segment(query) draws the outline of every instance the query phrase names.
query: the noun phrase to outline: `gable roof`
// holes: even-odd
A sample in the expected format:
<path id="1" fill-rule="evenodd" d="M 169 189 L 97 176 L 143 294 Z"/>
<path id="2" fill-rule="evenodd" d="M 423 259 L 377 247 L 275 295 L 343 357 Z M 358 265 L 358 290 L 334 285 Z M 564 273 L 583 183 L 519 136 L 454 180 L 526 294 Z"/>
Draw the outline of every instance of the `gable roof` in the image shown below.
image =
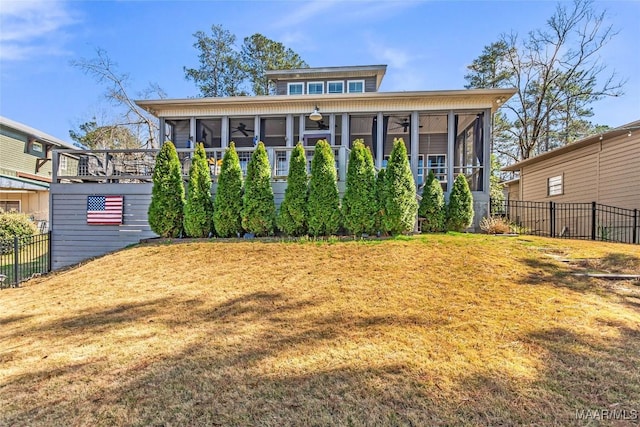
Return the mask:
<path id="1" fill-rule="evenodd" d="M 536 156 L 523 160 L 512 165 L 507 166 L 501 169 L 503 171 L 519 171 L 522 167 L 531 165 L 557 156 L 566 153 L 594 144 L 599 143 L 620 135 L 631 132 L 640 132 L 640 120 L 637 120 L 621 126 L 601 133 L 597 133 L 576 141 L 567 145 L 554 149 Z"/>
<path id="2" fill-rule="evenodd" d="M 81 148 L 69 142 L 64 141 L 41 131 L 26 125 L 7 118 L 0 115 L 0 127 L 6 127 L 27 135 L 29 137 L 39 141 L 47 143 L 55 147 L 75 149 L 79 149 Z"/>

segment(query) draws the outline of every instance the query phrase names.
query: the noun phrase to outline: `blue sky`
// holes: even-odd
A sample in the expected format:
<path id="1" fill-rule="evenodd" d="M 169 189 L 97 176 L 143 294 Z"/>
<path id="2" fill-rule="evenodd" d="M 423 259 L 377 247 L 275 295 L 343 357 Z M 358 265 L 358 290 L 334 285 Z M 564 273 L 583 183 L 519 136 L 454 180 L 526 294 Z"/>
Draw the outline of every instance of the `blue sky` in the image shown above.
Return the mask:
<path id="1" fill-rule="evenodd" d="M 502 33 L 514 31 L 522 35 L 535 28 L 541 28 L 554 11 L 556 1 L 361 1 L 329 0 L 289 1 L 3 1 L 0 5 L 0 115 L 29 125 L 69 142 L 68 130 L 95 116 L 106 117 L 112 107 L 103 99 L 104 87 L 69 64 L 70 60 L 94 57 L 96 48 L 105 49 L 121 71 L 131 74 L 130 92 L 135 94 L 153 81 L 163 88 L 170 98 L 196 97 L 198 92 L 194 84 L 184 79 L 183 66 L 197 67 L 197 52 L 193 47 L 193 33 L 199 30 L 208 32 L 212 24 L 220 24 L 237 36 L 239 45 L 244 37 L 258 32 L 297 51 L 312 66 L 388 64 L 381 91 L 460 89 L 465 85 L 466 66 Z M 623 97 L 604 100 L 595 104 L 593 122 L 617 126 L 640 118 L 640 1 L 596 1 L 595 8 L 607 10 L 609 21 L 619 32 L 602 53 L 602 62 L 628 80 Z"/>

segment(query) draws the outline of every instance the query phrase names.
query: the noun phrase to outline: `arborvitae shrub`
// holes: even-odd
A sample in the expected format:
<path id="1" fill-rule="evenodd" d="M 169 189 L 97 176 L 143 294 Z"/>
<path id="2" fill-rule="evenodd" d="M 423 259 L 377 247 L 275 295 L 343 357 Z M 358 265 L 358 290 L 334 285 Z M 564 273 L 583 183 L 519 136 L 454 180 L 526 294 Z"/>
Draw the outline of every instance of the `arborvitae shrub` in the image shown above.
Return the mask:
<path id="1" fill-rule="evenodd" d="M 241 216 L 242 206 L 242 172 L 238 156 L 236 151 L 234 142 L 231 142 L 229 147 L 225 152 L 219 176 L 214 205 L 214 226 L 217 234 L 221 237 L 234 237 L 242 232 Z"/>
<path id="2" fill-rule="evenodd" d="M 419 206 L 418 213 L 419 217 L 424 218 L 422 222 L 422 232 L 435 232 L 444 231 L 445 227 L 446 213 L 446 208 L 444 194 L 440 183 L 433 172 L 434 171 L 430 171 L 427 178 L 426 183 L 423 189 L 422 198 Z"/>
<path id="3" fill-rule="evenodd" d="M 148 219 L 150 227 L 155 233 L 163 237 L 177 237 L 181 235 L 183 228 L 183 214 L 185 199 L 185 195 L 180 162 L 175 147 L 172 142 L 166 141 L 157 156 L 152 178 L 153 182 L 152 197 L 148 212 Z"/>
<path id="4" fill-rule="evenodd" d="M 189 182 L 187 194 L 187 198 L 184 209 L 184 227 L 185 231 L 188 236 L 197 238 L 208 237 L 213 230 L 213 202 L 211 194 L 211 177 L 205 150 L 202 143 L 197 143 L 193 159 L 189 173 Z"/>
<path id="5" fill-rule="evenodd" d="M 304 148 L 302 143 L 298 143 L 292 152 L 289 165 L 289 170 L 284 199 L 281 204 L 279 213 L 277 219 L 277 227 L 284 233 L 291 236 L 300 236 L 307 233 L 307 204 L 308 180 L 306 168 L 306 157 Z"/>
<path id="6" fill-rule="evenodd" d="M 335 234 L 340 229 L 340 204 L 334 156 L 332 149 L 326 140 L 319 140 L 316 145 L 311 167 L 311 177 L 309 185 L 308 204 L 308 230 L 310 234 L 314 236 Z"/>
<path id="7" fill-rule="evenodd" d="M 346 184 L 346 190 L 342 202 L 342 214 L 344 227 L 352 234 L 359 235 L 363 233 L 374 233 L 375 231 L 377 209 L 376 194 L 376 176 L 371 151 L 364 145 L 363 140 L 355 140 L 353 144 L 349 159 Z"/>
<path id="8" fill-rule="evenodd" d="M 383 220 L 385 211 L 386 196 L 385 177 L 386 172 L 385 168 L 378 171 L 376 179 L 375 189 L 376 193 L 376 207 L 377 209 L 375 219 L 375 231 L 382 233 L 387 233 Z"/>
<path id="9" fill-rule="evenodd" d="M 400 139 L 394 139 L 394 145 L 387 166 L 385 176 L 385 212 L 383 220 L 386 228 L 391 234 L 400 234 L 409 232 L 413 230 L 416 218 L 418 206 L 416 198 L 416 189 L 414 179 L 410 167 L 404 142 L 401 137 Z"/>
<path id="10" fill-rule="evenodd" d="M 273 235 L 276 211 L 273 192 L 271 184 L 271 170 L 266 149 L 263 142 L 259 142 L 257 147 L 254 151 L 247 167 L 247 173 L 243 198 L 242 219 L 242 225 L 245 230 L 258 236 Z"/>
<path id="11" fill-rule="evenodd" d="M 462 231 L 469 227 L 472 223 L 474 215 L 472 194 L 469 188 L 466 178 L 463 174 L 459 174 L 455 179 L 449 198 L 449 202 L 447 208 L 447 229 L 453 231 Z"/>

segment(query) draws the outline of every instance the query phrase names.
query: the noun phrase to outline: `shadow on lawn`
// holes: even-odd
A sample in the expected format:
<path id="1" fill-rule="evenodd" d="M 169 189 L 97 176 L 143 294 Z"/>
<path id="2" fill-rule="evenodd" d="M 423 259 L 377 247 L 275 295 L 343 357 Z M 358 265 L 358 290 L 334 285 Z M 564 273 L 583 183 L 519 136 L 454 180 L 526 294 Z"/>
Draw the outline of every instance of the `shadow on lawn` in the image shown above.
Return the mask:
<path id="1" fill-rule="evenodd" d="M 640 380 L 636 371 L 640 363 L 640 333 L 623 325 L 607 324 L 618 329 L 621 335 L 615 339 L 589 341 L 563 329 L 540 330 L 519 339 L 539 354 L 542 365 L 538 377 L 533 380 L 520 379 L 510 370 L 489 371 L 478 365 L 478 372 L 462 372 L 459 377 L 443 377 L 436 367 L 427 368 L 394 361 L 394 349 L 387 349 L 374 364 L 364 365 L 358 363 L 359 352 L 371 351 L 370 336 L 384 333 L 387 326 L 446 327 L 446 320 L 428 321 L 410 316 L 354 316 L 335 311 L 314 315 L 304 314 L 301 309 L 314 305 L 317 301 L 289 299 L 281 293 L 256 292 L 210 307 L 201 307 L 199 299 L 187 301 L 194 310 L 194 321 L 201 323 L 203 330 L 199 340 L 169 355 L 135 366 L 128 365 L 117 377 L 110 372 L 111 382 L 103 381 L 105 386 L 89 388 L 88 394 L 68 400 L 55 398 L 27 400 L 0 415 L 0 424 L 45 424 L 52 423 L 98 425 L 454 425 L 568 425 L 577 423 L 572 413 L 557 411 L 579 402 L 587 409 L 604 409 L 616 404 L 621 408 L 637 409 L 640 404 Z M 97 371 L 95 366 L 72 365 L 49 373 L 35 373 L 0 389 L 4 393 L 11 393 L 13 388 L 38 387 L 51 378 L 73 382 L 77 373 Z M 136 310 L 129 308 L 93 313 L 101 326 L 119 323 L 100 320 L 103 316 L 122 319 Z M 356 347 L 348 358 L 335 349 L 347 340 Z M 262 320 L 258 329 L 245 336 L 243 327 L 252 320 Z"/>

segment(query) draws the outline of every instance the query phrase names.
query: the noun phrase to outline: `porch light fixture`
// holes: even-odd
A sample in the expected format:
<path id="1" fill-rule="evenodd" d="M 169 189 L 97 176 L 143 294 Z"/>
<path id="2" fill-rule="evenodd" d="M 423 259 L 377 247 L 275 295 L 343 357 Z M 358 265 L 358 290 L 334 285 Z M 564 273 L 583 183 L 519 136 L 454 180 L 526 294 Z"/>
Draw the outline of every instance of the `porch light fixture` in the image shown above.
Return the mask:
<path id="1" fill-rule="evenodd" d="M 309 116 L 310 120 L 314 121 L 318 121 L 322 120 L 323 116 L 319 113 L 319 109 L 316 105 L 313 111 Z"/>

